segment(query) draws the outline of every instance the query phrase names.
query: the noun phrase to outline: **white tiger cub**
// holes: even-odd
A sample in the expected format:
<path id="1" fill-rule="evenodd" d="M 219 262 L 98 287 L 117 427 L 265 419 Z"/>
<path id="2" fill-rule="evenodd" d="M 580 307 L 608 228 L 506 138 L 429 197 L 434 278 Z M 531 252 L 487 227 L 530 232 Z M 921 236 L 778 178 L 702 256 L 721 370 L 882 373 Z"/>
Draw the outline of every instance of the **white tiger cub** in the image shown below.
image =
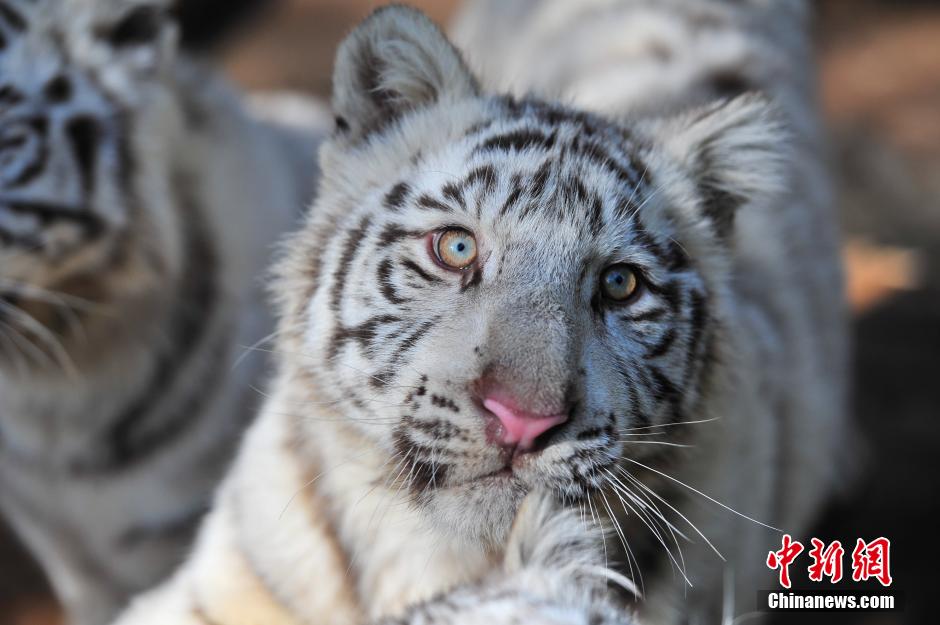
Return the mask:
<path id="1" fill-rule="evenodd" d="M 155 584 L 180 563 L 258 397 L 249 386 L 262 376 L 263 358 L 254 354 L 232 372 L 235 357 L 273 328 L 256 282 L 268 262 L 273 241 L 295 221 L 312 193 L 317 133 L 258 124 L 243 113 L 238 99 L 219 78 L 175 55 L 176 27 L 163 0 L 1 0 L 0 5 L 0 509 L 44 567 L 73 624 L 101 625 L 113 617 L 131 595 Z"/>
<path id="2" fill-rule="evenodd" d="M 409 607 L 452 589 L 457 597 L 499 564 L 517 508 L 529 490 L 542 489 L 588 516 L 610 517 L 620 529 L 605 550 L 644 591 L 638 620 L 657 623 L 716 622 L 725 574 L 712 545 L 735 567 L 740 610 L 752 610 L 753 586 L 772 578 L 763 561 L 780 536 L 703 498 L 702 492 L 751 517 L 798 532 L 834 482 L 828 458 L 842 427 L 844 335 L 836 251 L 819 155 L 803 125 L 784 131 L 793 103 L 746 95 L 662 118 L 630 114 L 610 118 L 539 99 L 485 94 L 452 45 L 422 13 L 390 6 L 369 17 L 340 45 L 333 78 L 337 133 L 320 149 L 322 179 L 309 223 L 287 244 L 288 258 L 280 268 L 280 368 L 270 394 L 215 502 L 192 556 L 168 584 L 136 601 L 119 625 L 213 623 L 221 625 L 348 624 L 413 615 Z M 668 2 L 680 22 L 691 7 L 712 6 L 718 15 L 734 4 Z M 788 17 L 772 3 L 754 3 L 768 20 Z"/>

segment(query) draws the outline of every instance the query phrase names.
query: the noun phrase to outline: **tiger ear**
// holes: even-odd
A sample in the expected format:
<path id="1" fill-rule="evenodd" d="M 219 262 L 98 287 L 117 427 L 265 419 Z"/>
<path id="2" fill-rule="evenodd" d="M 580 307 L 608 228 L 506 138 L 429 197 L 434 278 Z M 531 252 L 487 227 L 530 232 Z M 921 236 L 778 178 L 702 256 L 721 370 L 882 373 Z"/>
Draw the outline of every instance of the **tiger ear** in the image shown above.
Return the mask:
<path id="1" fill-rule="evenodd" d="M 728 238 L 733 228 L 734 215 L 740 207 L 748 203 L 774 197 L 782 192 L 786 186 L 790 147 L 789 137 L 772 104 L 763 96 L 751 93 L 710 105 L 698 110 L 669 119 L 653 122 L 649 131 L 653 140 L 664 146 L 668 154 L 693 175 L 698 189 L 703 216 L 711 221 L 719 237 Z"/>
<path id="2" fill-rule="evenodd" d="M 357 26 L 340 45 L 334 67 L 333 84 L 333 106 L 336 113 L 338 130 L 360 139 L 393 123 L 407 113 L 446 99 L 462 99 L 479 94 L 478 83 L 466 66 L 459 53 L 434 23 L 417 9 L 396 5 L 380 8 Z"/>

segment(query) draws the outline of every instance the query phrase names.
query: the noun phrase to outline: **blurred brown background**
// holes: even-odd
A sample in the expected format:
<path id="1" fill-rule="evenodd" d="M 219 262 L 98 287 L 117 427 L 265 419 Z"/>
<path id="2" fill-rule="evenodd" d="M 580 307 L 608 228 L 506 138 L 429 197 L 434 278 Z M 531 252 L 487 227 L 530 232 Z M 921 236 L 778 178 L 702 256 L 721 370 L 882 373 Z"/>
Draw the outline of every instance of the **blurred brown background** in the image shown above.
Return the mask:
<path id="1" fill-rule="evenodd" d="M 889 536 L 893 541 L 892 564 L 896 590 L 903 595 L 907 605 L 903 613 L 820 615 L 818 623 L 934 623 L 936 618 L 926 610 L 940 576 L 929 558 L 938 548 L 931 542 L 940 510 L 935 482 L 940 473 L 940 251 L 940 0 L 822 0 L 817 3 L 822 99 L 834 136 L 833 164 L 842 181 L 849 296 L 853 306 L 856 340 L 856 412 L 865 443 L 866 470 L 849 496 L 829 510 L 816 535 L 853 544 L 855 537 Z M 290 88 L 328 96 L 333 51 L 350 26 L 382 3 L 375 0 L 183 0 L 183 13 L 190 45 L 219 58 L 235 81 L 249 88 Z M 41 577 L 10 538 L 0 535 L 0 625 L 50 625 L 58 623 L 58 613 Z M 412 0 L 439 22 L 446 22 L 460 0 Z M 779 622 L 808 622 L 806 614 Z"/>

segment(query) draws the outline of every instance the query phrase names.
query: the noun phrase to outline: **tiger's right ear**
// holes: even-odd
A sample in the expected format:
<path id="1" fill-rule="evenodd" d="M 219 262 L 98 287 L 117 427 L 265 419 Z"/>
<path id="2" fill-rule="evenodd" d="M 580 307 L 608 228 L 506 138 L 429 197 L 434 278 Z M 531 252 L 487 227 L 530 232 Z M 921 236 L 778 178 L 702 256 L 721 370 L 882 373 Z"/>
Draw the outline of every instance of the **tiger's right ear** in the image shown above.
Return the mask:
<path id="1" fill-rule="evenodd" d="M 378 9 L 355 28 L 340 45 L 335 63 L 333 79 L 333 107 L 337 117 L 337 129 L 357 141 L 392 124 L 407 113 L 446 99 L 458 100 L 479 94 L 478 83 L 466 66 L 457 50 L 431 20 L 418 10 L 398 5 Z"/>

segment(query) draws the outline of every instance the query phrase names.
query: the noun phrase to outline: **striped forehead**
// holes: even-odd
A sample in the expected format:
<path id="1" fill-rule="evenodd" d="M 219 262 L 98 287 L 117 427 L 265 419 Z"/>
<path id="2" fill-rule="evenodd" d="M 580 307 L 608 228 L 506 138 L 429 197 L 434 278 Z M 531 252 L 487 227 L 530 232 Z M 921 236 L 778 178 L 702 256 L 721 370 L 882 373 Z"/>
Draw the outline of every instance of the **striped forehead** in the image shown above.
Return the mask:
<path id="1" fill-rule="evenodd" d="M 87 35 L 92 33 L 96 10 L 100 8 L 96 2 L 77 3 L 67 0 L 0 0 L 0 58 L 8 57 L 10 66 L 22 67 L 24 72 L 54 62 L 62 63 L 68 60 L 70 49 L 76 46 L 76 34 Z"/>
<path id="2" fill-rule="evenodd" d="M 56 26 L 48 25 L 30 26 L 16 39 L 8 38 L 8 45 L 0 53 L 0 115 L 35 114 L 42 109 L 47 114 L 68 109 L 80 109 L 92 112 L 107 110 L 111 107 L 98 76 L 98 68 L 77 63 L 68 39 Z M 0 25 L 4 20 L 4 11 L 0 8 Z M 21 110 L 15 109 L 16 105 L 22 105 Z M 0 7 L 6 6 L 1 0 Z"/>
<path id="3" fill-rule="evenodd" d="M 525 226 L 562 232 L 579 239 L 589 236 L 594 242 L 607 237 L 615 241 L 629 228 L 650 192 L 649 174 L 641 158 L 641 146 L 625 129 L 593 116 L 537 103 L 499 99 L 492 104 L 493 113 L 486 121 L 469 126 L 462 140 L 449 144 L 436 153 L 423 155 L 417 165 L 415 178 L 397 184 L 385 195 L 384 204 L 397 211 L 410 206 L 422 212 L 448 214 L 492 225 L 495 230 L 525 232 Z"/>

